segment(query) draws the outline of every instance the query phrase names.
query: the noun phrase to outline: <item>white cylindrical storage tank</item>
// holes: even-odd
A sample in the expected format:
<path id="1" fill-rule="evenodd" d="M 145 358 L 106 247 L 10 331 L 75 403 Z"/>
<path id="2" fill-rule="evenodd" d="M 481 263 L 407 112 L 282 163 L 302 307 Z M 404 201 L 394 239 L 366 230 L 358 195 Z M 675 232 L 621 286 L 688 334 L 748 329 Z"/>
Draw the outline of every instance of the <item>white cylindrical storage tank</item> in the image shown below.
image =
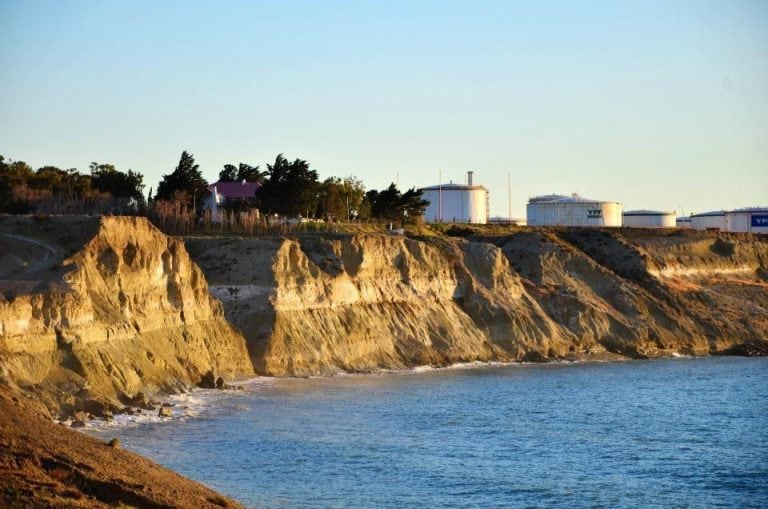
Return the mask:
<path id="1" fill-rule="evenodd" d="M 755 207 L 753 208 L 744 208 L 725 212 L 725 229 L 730 232 L 740 232 L 759 233 L 768 234 L 768 207 Z"/>
<path id="2" fill-rule="evenodd" d="M 527 226 L 581 226 L 604 227 L 622 227 L 622 203 L 587 199 L 574 194 L 570 196 L 550 195 L 531 198 L 527 206 Z"/>
<path id="3" fill-rule="evenodd" d="M 647 210 L 632 210 L 623 213 L 623 227 L 653 228 L 674 228 L 676 225 L 676 212 L 670 212 Z"/>
<path id="4" fill-rule="evenodd" d="M 432 223 L 440 222 L 453 223 L 467 223 L 486 224 L 488 219 L 488 192 L 485 187 L 477 185 L 462 185 L 453 183 L 423 188 L 423 199 L 430 202 L 425 211 L 425 221 Z"/>
<path id="5" fill-rule="evenodd" d="M 696 214 L 691 214 L 691 228 L 698 230 L 725 230 L 725 212 L 723 209 L 718 211 L 713 211 Z"/>
<path id="6" fill-rule="evenodd" d="M 678 217 L 676 220 L 676 227 L 678 228 L 685 229 L 689 229 L 692 227 L 691 224 L 691 218 L 689 217 Z"/>

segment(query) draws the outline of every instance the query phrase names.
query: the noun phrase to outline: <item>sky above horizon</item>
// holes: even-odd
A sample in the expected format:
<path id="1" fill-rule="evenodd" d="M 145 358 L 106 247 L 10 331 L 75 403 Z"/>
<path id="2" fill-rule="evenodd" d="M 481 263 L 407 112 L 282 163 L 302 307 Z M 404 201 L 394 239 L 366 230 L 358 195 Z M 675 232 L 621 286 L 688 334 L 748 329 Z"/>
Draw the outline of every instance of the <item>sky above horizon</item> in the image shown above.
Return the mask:
<path id="1" fill-rule="evenodd" d="M 507 216 L 509 178 L 512 216 L 524 217 L 528 197 L 556 192 L 622 202 L 625 207 L 676 210 L 679 214 L 768 204 L 768 2 L 762 0 L 704 1 L 360 1 L 214 1 L 0 1 L 0 155 L 38 167 L 48 164 L 85 171 L 92 160 L 142 172 L 148 189 L 174 168 L 183 149 L 193 153 L 207 180 L 214 180 L 224 163 L 266 164 L 279 153 L 308 160 L 321 177 L 356 175 L 370 188 L 381 188 L 396 180 L 402 188 L 465 180 L 467 170 L 475 171 L 475 182 L 490 188 L 491 214 Z"/>

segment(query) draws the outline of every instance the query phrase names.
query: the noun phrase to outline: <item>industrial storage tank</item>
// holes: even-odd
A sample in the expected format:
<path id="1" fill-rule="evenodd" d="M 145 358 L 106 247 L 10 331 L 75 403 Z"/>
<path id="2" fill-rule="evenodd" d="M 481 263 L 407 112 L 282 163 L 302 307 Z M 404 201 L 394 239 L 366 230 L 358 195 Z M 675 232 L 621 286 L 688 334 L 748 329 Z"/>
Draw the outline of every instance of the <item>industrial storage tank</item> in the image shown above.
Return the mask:
<path id="1" fill-rule="evenodd" d="M 718 210 L 691 215 L 691 227 L 696 230 L 725 230 L 725 210 Z"/>
<path id="2" fill-rule="evenodd" d="M 582 226 L 605 227 L 620 227 L 622 223 L 622 203 L 588 199 L 575 194 L 568 196 L 554 194 L 530 198 L 527 207 L 527 226 Z"/>
<path id="3" fill-rule="evenodd" d="M 768 233 L 768 207 L 752 207 L 733 210 L 725 212 L 725 229 L 730 232 Z"/>
<path id="4" fill-rule="evenodd" d="M 677 228 L 686 229 L 691 229 L 692 227 L 691 222 L 691 218 L 689 217 L 678 217 L 676 220 L 676 226 Z"/>
<path id="5" fill-rule="evenodd" d="M 488 190 L 483 186 L 473 184 L 473 172 L 469 171 L 466 185 L 450 183 L 446 184 L 441 184 L 420 189 L 423 193 L 423 199 L 429 202 L 424 215 L 426 221 L 432 223 L 440 222 L 457 223 L 467 223 L 486 224 L 489 216 L 489 205 Z"/>
<path id="6" fill-rule="evenodd" d="M 632 210 L 623 213 L 623 226 L 628 227 L 651 228 L 674 228 L 676 225 L 676 212 L 672 212 L 648 210 Z"/>

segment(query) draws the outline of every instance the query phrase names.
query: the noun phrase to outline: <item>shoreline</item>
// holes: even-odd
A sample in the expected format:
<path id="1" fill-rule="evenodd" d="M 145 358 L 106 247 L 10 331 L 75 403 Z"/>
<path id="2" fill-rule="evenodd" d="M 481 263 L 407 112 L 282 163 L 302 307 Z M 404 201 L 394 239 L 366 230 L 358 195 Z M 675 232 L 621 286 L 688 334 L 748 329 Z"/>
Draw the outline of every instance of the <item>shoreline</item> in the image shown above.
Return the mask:
<path id="1" fill-rule="evenodd" d="M 193 418 L 187 423 L 169 422 L 142 429 L 139 422 L 123 433 L 118 429 L 96 434 L 105 437 L 112 431 L 132 446 L 138 446 L 142 454 L 150 453 L 161 443 L 159 455 L 150 457 L 161 459 L 169 453 L 168 466 L 205 483 L 209 483 L 247 504 L 254 502 L 237 489 L 250 490 L 246 487 L 234 488 L 222 480 L 245 475 L 261 476 L 257 473 L 240 472 L 241 464 L 234 460 L 225 477 L 213 472 L 206 478 L 204 452 L 208 440 L 215 439 L 216 450 L 226 451 L 238 443 L 239 433 L 262 428 L 258 415 L 277 415 L 284 401 L 291 401 L 289 413 L 306 417 L 304 406 L 315 411 L 329 403 L 339 417 L 338 405 L 355 409 L 355 404 L 343 402 L 370 400 L 372 395 L 389 395 L 390 400 L 398 401 L 400 392 L 404 395 L 434 391 L 438 394 L 453 392 L 452 387 L 470 387 L 485 380 L 506 379 L 517 384 L 556 387 L 564 380 L 580 380 L 588 386 L 590 377 L 604 381 L 606 376 L 623 379 L 630 385 L 648 386 L 642 373 L 665 372 L 689 373 L 723 371 L 716 366 L 743 367 L 752 371 L 766 362 L 761 358 L 750 361 L 746 358 L 734 359 L 711 356 L 691 356 L 641 360 L 630 363 L 591 361 L 544 363 L 474 363 L 441 368 L 400 370 L 385 372 L 324 377 L 269 379 L 267 383 L 258 382 L 242 392 L 220 394 L 229 401 L 223 404 L 218 392 L 205 392 L 210 399 L 200 419 Z M 266 427 L 256 440 L 243 436 L 245 442 L 256 446 L 263 437 L 266 441 L 264 451 L 269 451 L 274 438 L 269 438 L 269 429 L 278 430 L 276 441 L 280 442 L 283 432 L 300 440 L 302 425 L 299 421 L 293 429 L 289 419 L 274 428 Z M 173 453 L 175 435 L 182 441 L 188 436 L 197 444 L 178 457 Z M 432 411 L 427 407 L 399 410 L 427 416 Z M 227 436 L 218 437 L 223 427 L 229 430 Z M 314 426 L 314 432 L 324 436 L 322 429 Z M 221 459 L 207 460 L 221 465 Z M 279 475 L 278 471 L 272 470 L 270 476 Z M 472 371 L 484 371 L 479 375 L 473 375 Z M 189 469 L 181 468 L 181 464 L 189 464 Z M 201 461 L 189 463 L 196 456 Z M 509 388 L 514 394 L 519 389 Z M 309 435 L 306 440 L 314 442 Z M 499 387 L 508 385 L 504 381 Z"/>
<path id="2" fill-rule="evenodd" d="M 564 367 L 574 365 L 605 364 L 629 364 L 647 362 L 682 361 L 695 361 L 727 357 L 752 358 L 759 358 L 763 356 L 733 355 L 690 355 L 678 354 L 674 355 L 646 358 L 605 358 L 561 359 L 544 362 L 510 361 L 484 361 L 460 362 L 445 366 L 423 365 L 400 369 L 384 369 L 362 372 L 341 372 L 329 375 L 291 376 L 260 376 L 230 381 L 234 388 L 224 390 L 193 387 L 186 393 L 163 395 L 157 394 L 153 396 L 160 399 L 162 403 L 171 403 L 177 411 L 170 417 L 161 417 L 154 413 L 128 414 L 118 414 L 113 419 L 94 418 L 86 422 L 84 427 L 74 429 L 85 434 L 106 432 L 111 429 L 156 424 L 175 424 L 203 417 L 205 410 L 215 406 L 219 400 L 239 397 L 247 397 L 261 387 L 275 387 L 282 383 L 300 383 L 306 381 L 316 381 L 340 379 L 422 375 L 464 371 L 491 369 Z M 72 419 L 54 420 L 57 425 L 70 426 Z"/>
<path id="3" fill-rule="evenodd" d="M 202 484 L 154 462 L 143 455 L 110 447 L 105 440 L 113 433 L 126 426 L 135 427 L 157 424 L 176 426 L 187 420 L 212 417 L 206 414 L 225 398 L 249 397 L 260 387 L 274 387 L 282 382 L 297 383 L 338 379 L 413 376 L 488 369 L 535 369 L 592 364 L 605 365 L 632 361 L 651 362 L 698 361 L 723 357 L 714 355 L 698 356 L 677 355 L 644 359 L 596 359 L 560 360 L 552 362 L 480 362 L 458 363 L 440 367 L 424 365 L 406 369 L 384 370 L 362 373 L 340 373 L 330 376 L 290 377 L 253 377 L 232 382 L 246 388 L 224 390 L 195 388 L 190 392 L 168 396 L 177 406 L 200 397 L 199 406 L 189 405 L 191 412 L 185 416 L 166 418 L 147 415 L 130 417 L 124 422 L 91 421 L 85 428 L 72 429 L 65 424 L 56 423 L 40 402 L 0 384 L 0 448 L 3 452 L 0 472 L 4 491 L 0 501 L 9 506 L 22 502 L 63 507 L 98 507 L 118 501 L 146 507 L 165 506 L 163 500 L 172 500 L 170 505 L 176 507 L 241 507 L 238 502 L 221 495 Z M 121 479 L 119 488 L 111 487 L 107 496 L 103 489 L 105 475 Z M 101 464 L 120 465 L 117 471 L 111 467 L 102 472 Z M 187 493 L 186 503 L 176 498 L 180 491 Z M 9 425 L 9 419 L 16 419 L 16 424 Z M 46 460 L 52 454 L 55 459 Z"/>
<path id="4" fill-rule="evenodd" d="M 105 442 L 53 422 L 44 405 L 0 384 L 0 505 L 7 507 L 103 508 L 128 505 L 136 507 L 241 508 L 239 503 L 140 455 L 124 449 L 118 441 Z"/>

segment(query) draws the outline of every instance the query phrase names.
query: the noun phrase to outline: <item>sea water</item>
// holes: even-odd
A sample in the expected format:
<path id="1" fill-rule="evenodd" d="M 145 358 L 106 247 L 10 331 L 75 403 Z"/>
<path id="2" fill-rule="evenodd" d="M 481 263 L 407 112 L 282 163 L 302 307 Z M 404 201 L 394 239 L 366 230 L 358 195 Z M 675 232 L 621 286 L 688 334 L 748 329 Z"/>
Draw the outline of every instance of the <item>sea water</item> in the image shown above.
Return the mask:
<path id="1" fill-rule="evenodd" d="M 460 369 L 429 370 L 305 379 L 258 379 L 245 385 L 245 390 L 228 392 L 200 391 L 175 398 L 174 419 L 140 423 L 124 417 L 114 424 L 89 430 L 105 439 L 119 436 L 124 446 L 232 497 L 250 507 L 283 508 L 348 507 L 352 508 L 455 507 L 768 507 L 768 359 L 704 358 L 600 363 L 464 366 Z"/>

